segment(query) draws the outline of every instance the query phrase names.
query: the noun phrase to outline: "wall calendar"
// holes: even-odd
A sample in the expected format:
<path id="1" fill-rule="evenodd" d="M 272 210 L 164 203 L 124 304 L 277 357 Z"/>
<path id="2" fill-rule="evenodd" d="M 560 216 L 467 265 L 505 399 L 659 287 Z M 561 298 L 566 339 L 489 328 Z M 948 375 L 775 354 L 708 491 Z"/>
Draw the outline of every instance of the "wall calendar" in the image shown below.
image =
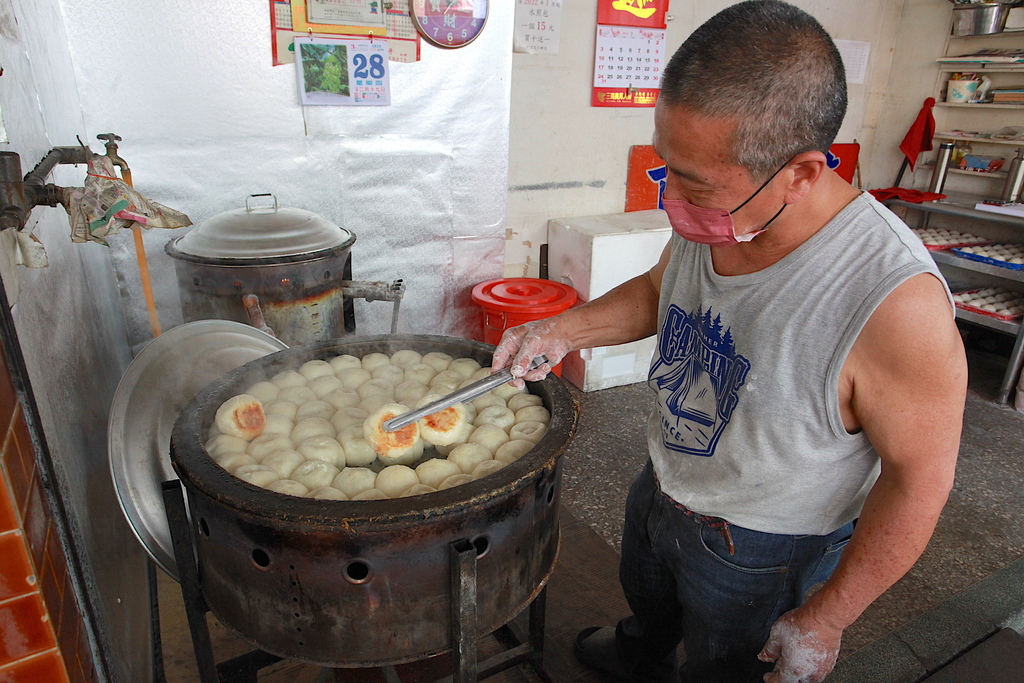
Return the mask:
<path id="1" fill-rule="evenodd" d="M 662 73 L 665 61 L 665 30 L 598 24 L 597 32 L 592 100 L 592 107 L 654 107 L 657 101 Z"/>

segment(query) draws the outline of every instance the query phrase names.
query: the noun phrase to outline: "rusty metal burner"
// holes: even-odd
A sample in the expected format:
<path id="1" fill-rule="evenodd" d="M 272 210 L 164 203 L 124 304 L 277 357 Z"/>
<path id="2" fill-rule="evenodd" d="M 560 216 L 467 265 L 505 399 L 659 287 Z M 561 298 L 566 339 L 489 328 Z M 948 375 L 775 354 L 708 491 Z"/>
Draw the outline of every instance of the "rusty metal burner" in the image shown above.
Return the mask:
<path id="1" fill-rule="evenodd" d="M 531 392 L 541 397 L 553 417 L 547 434 L 529 454 L 492 475 L 459 487 L 415 497 L 381 501 L 322 501 L 286 496 L 252 486 L 221 469 L 207 454 L 202 444 L 219 405 L 251 384 L 315 359 L 411 349 L 421 353 L 438 351 L 488 364 L 494 347 L 461 339 L 420 335 L 396 335 L 356 338 L 285 350 L 249 363 L 212 384 L 182 411 L 171 436 L 171 461 L 187 492 L 203 596 L 215 616 L 242 638 L 275 655 L 335 668 L 382 666 L 418 660 L 451 649 L 451 544 L 468 541 L 477 549 L 477 635 L 487 634 L 510 621 L 538 595 L 553 570 L 558 547 L 558 509 L 562 454 L 575 427 L 576 407 L 564 385 L 554 376 L 530 386 Z"/>

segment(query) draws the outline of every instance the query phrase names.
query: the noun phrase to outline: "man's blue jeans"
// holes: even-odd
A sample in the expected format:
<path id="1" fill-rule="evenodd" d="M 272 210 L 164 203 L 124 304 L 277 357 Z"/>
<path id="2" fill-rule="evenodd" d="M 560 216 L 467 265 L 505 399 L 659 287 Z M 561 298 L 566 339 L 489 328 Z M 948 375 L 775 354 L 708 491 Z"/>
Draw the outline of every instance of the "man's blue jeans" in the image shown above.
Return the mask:
<path id="1" fill-rule="evenodd" d="M 685 646 L 686 660 L 679 672 L 683 683 L 723 683 L 760 682 L 773 665 L 760 662 L 756 656 L 766 642 L 772 625 L 782 614 L 802 604 L 808 589 L 830 577 L 852 532 L 853 522 L 825 536 L 795 536 L 763 533 L 732 525 L 728 526 L 735 551 L 731 555 L 723 532 L 678 509 L 658 488 L 650 460 L 632 486 L 627 500 L 619 577 L 633 615 L 619 622 L 616 635 L 619 658 L 637 681 L 670 679 L 675 666 L 675 650 L 681 639 Z"/>

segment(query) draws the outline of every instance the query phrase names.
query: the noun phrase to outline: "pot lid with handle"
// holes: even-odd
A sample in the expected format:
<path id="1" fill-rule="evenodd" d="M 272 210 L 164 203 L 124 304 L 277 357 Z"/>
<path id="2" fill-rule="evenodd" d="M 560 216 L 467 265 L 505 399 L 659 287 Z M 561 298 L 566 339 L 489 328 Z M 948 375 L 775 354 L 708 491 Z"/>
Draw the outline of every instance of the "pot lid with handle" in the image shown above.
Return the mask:
<path id="1" fill-rule="evenodd" d="M 312 212 L 297 208 L 279 207 L 276 197 L 268 193 L 250 195 L 246 198 L 245 207 L 216 214 L 182 237 L 173 242 L 175 250 L 183 255 L 211 259 L 265 259 L 299 256 L 352 245 L 356 237 L 350 232 Z M 252 200 L 268 196 L 274 203 L 260 205 Z"/>

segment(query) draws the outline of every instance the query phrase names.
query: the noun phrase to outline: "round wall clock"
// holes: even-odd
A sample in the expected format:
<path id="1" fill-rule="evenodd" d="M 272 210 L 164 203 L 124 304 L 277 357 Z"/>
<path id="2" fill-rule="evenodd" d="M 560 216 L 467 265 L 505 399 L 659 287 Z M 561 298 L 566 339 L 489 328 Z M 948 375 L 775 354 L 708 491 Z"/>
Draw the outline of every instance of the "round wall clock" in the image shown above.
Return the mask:
<path id="1" fill-rule="evenodd" d="M 469 44 L 481 33 L 487 20 L 489 5 L 489 0 L 410 0 L 410 15 L 416 28 L 426 41 L 440 48 L 458 48 Z"/>

